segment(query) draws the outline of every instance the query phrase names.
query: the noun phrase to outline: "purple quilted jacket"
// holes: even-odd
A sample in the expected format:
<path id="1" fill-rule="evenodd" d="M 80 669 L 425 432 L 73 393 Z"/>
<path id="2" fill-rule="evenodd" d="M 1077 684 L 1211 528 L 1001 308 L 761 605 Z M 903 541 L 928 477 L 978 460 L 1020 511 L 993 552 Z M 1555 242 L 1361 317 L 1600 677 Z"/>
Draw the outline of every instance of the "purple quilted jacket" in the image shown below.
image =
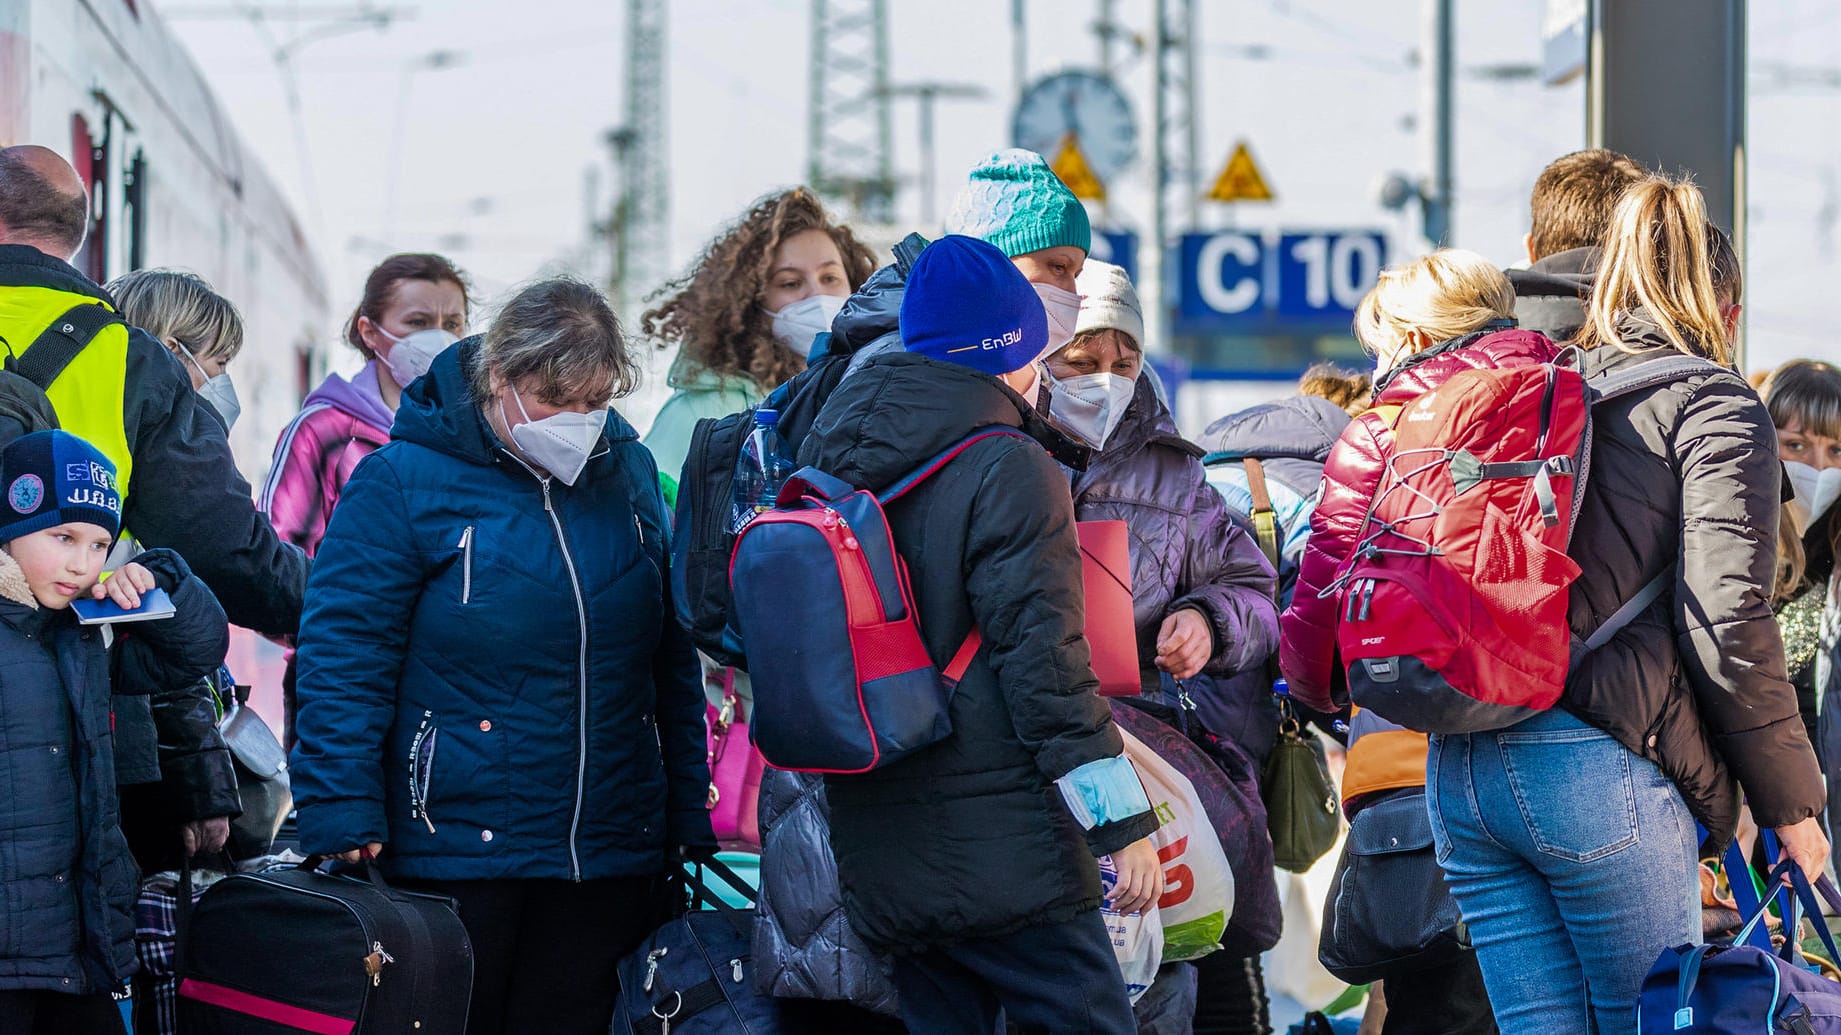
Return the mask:
<path id="1" fill-rule="evenodd" d="M 1181 437 L 1169 412 L 1146 378 L 1140 378 L 1130 409 L 1102 452 L 1096 452 L 1086 472 L 1072 474 L 1072 488 L 1077 517 L 1080 521 L 1123 520 L 1129 525 L 1136 633 L 1145 693 L 1159 697 L 1159 673 L 1155 666 L 1157 636 L 1164 619 L 1181 608 L 1193 608 L 1205 615 L 1214 634 L 1214 651 L 1200 678 L 1188 684 L 1208 729 L 1236 740 L 1256 760 L 1270 745 L 1269 710 L 1262 679 L 1230 680 L 1241 673 L 1258 673 L 1278 645 L 1278 613 L 1272 596 L 1275 574 L 1254 539 L 1232 520 L 1219 494 L 1206 482 L 1201 449 Z"/>

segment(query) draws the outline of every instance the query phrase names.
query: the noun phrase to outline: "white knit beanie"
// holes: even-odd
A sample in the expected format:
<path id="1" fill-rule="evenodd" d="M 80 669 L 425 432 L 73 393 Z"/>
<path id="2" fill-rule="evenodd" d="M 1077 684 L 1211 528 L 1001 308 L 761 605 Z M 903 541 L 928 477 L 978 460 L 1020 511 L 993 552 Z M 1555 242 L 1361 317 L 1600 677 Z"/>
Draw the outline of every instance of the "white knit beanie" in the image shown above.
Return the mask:
<path id="1" fill-rule="evenodd" d="M 1120 266 L 1089 258 L 1076 280 L 1076 288 L 1082 299 L 1076 326 L 1076 334 L 1108 329 L 1120 331 L 1130 337 L 1141 353 L 1146 349 L 1144 320 L 1138 297 L 1125 271 Z"/>

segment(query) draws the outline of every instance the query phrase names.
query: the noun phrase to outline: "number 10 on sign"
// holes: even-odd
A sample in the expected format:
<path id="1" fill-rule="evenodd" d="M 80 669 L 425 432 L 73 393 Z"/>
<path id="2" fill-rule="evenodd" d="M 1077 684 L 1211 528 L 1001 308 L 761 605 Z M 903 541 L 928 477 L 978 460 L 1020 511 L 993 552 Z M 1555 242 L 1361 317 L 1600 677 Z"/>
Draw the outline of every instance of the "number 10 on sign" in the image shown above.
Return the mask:
<path id="1" fill-rule="evenodd" d="M 1311 234 L 1307 235 L 1287 235 L 1281 238 L 1281 253 L 1303 274 L 1302 308 L 1308 311 L 1353 310 L 1374 284 L 1381 264 L 1381 242 L 1377 237 L 1366 234 L 1347 234 L 1331 235 Z M 1287 309 L 1287 292 L 1280 288 L 1281 311 Z"/>

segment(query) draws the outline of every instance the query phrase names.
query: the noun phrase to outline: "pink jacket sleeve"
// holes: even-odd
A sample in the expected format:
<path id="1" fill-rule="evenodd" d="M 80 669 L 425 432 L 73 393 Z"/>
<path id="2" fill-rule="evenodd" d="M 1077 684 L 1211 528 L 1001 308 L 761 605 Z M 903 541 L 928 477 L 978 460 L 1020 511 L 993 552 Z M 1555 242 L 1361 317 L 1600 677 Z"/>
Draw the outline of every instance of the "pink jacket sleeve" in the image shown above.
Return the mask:
<path id="1" fill-rule="evenodd" d="M 279 535 L 313 555 L 316 551 L 338 497 L 354 466 L 374 448 L 352 436 L 352 419 L 332 408 L 308 409 L 283 432 L 260 503 Z"/>
<path id="2" fill-rule="evenodd" d="M 1343 703 L 1332 699 L 1337 656 L 1337 630 L 1342 600 L 1341 592 L 1323 593 L 1335 580 L 1353 548 L 1384 469 L 1382 437 L 1390 432 L 1381 415 L 1370 412 L 1358 417 L 1348 425 L 1326 461 L 1321 496 L 1312 514 L 1311 525 L 1290 607 L 1281 618 L 1280 666 L 1294 697 L 1305 706 L 1321 712 L 1337 712 Z"/>

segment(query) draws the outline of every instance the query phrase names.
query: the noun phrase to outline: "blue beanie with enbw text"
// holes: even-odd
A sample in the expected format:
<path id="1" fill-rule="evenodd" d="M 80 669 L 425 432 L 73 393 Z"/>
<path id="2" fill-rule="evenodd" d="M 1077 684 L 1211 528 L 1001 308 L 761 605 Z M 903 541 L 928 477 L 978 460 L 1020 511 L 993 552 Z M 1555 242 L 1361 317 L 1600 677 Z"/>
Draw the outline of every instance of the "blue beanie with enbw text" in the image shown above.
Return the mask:
<path id="1" fill-rule="evenodd" d="M 5 502 L 0 507 L 0 542 L 8 542 L 39 531 L 69 523 L 85 523 L 102 527 L 113 537 L 120 529 L 122 503 L 112 463 L 84 439 L 63 430 L 48 430 L 22 436 L 0 450 L 0 486 L 4 486 Z"/>
<path id="2" fill-rule="evenodd" d="M 1047 318 L 1043 304 L 1030 284 L 999 248 L 970 236 L 947 235 L 926 248 L 909 271 L 899 319 L 900 332 L 905 350 L 995 375 L 1010 373 L 1032 364 L 1048 346 Z"/>

